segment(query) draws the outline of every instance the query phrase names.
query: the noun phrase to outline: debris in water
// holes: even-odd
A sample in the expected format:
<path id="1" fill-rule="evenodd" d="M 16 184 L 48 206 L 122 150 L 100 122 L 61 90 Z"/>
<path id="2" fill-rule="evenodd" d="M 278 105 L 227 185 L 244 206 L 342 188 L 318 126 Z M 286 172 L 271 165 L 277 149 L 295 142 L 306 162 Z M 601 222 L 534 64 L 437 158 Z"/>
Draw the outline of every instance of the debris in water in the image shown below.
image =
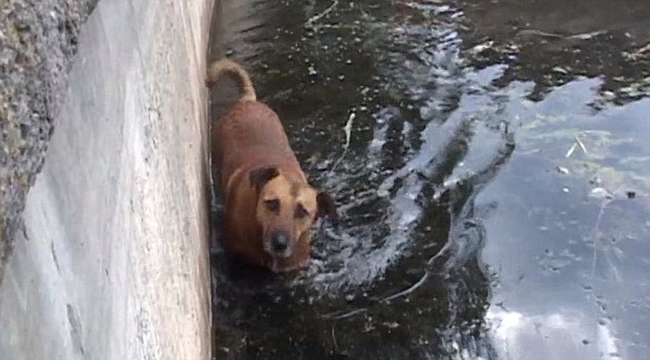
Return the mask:
<path id="1" fill-rule="evenodd" d="M 388 197 L 390 194 L 388 190 L 384 189 L 378 189 L 376 193 L 378 197 L 383 198 Z"/>
<path id="2" fill-rule="evenodd" d="M 574 136 L 574 142 L 570 148 L 565 155 L 567 158 L 571 156 L 577 147 L 579 146 L 584 153 L 588 154 L 586 147 L 583 142 L 582 142 L 578 136 Z"/>
<path id="3" fill-rule="evenodd" d="M 592 189 L 590 193 L 590 197 L 600 199 L 612 199 L 613 195 L 606 189 L 602 187 L 597 187 L 593 189 Z"/>
<path id="4" fill-rule="evenodd" d="M 311 164 L 316 163 L 321 157 L 322 156 L 320 151 L 318 151 L 314 153 L 305 161 Z"/>
<path id="5" fill-rule="evenodd" d="M 588 152 L 585 146 L 578 136 L 575 136 L 575 140 L 580 147 L 586 155 Z"/>
<path id="6" fill-rule="evenodd" d="M 544 31 L 533 29 L 525 29 L 520 31 L 514 35 L 518 37 L 521 36 L 537 36 L 549 38 L 556 38 L 560 39 L 564 37 L 563 36 L 559 34 L 555 33 L 544 32 Z"/>
<path id="7" fill-rule="evenodd" d="M 624 52 L 623 55 L 628 58 L 632 60 L 637 60 L 642 57 L 645 53 L 650 51 L 650 43 L 632 53 L 630 53 Z"/>
<path id="8" fill-rule="evenodd" d="M 588 182 L 592 185 L 600 185 L 602 181 L 601 180 L 599 177 L 595 177 L 593 178 Z"/>
<path id="9" fill-rule="evenodd" d="M 587 40 L 605 33 L 607 31 L 601 30 L 600 31 L 596 31 L 587 33 L 578 34 L 570 36 L 567 38 L 570 39 Z"/>
<path id="10" fill-rule="evenodd" d="M 337 352 L 340 351 L 336 338 L 335 333 L 334 326 L 332 326 L 331 330 L 331 334 L 333 341 L 334 344 L 337 351 Z"/>
<path id="11" fill-rule="evenodd" d="M 347 153 L 350 144 L 352 125 L 354 120 L 356 116 L 356 112 L 351 112 L 349 117 L 344 127 L 345 137 L 346 135 L 346 140 L 343 147 L 343 152 L 333 165 L 330 171 L 331 171 L 340 163 Z"/>
<path id="12" fill-rule="evenodd" d="M 323 12 L 312 17 L 305 22 L 305 26 L 309 27 L 313 25 L 313 23 L 314 23 L 322 18 L 335 9 L 339 2 L 338 0 L 334 0 L 332 4 L 326 9 Z"/>
<path id="13" fill-rule="evenodd" d="M 576 143 L 572 144 L 572 145 L 567 152 L 565 156 L 567 157 L 567 158 L 571 156 L 575 150 L 577 146 L 577 144 Z"/>
<path id="14" fill-rule="evenodd" d="M 568 74 L 568 71 L 565 69 L 561 67 L 557 66 L 556 68 L 555 66 L 552 70 L 555 72 L 563 74 Z"/>
<path id="15" fill-rule="evenodd" d="M 475 55 L 480 53 L 486 50 L 487 49 L 492 48 L 494 44 L 494 41 L 488 41 L 482 44 L 479 44 L 470 49 L 470 52 Z"/>
<path id="16" fill-rule="evenodd" d="M 344 128 L 346 139 L 344 147 L 344 151 L 347 151 L 349 147 L 350 143 L 352 126 L 354 120 L 356 116 L 356 113 L 352 112 L 349 117 Z"/>
<path id="17" fill-rule="evenodd" d="M 328 167 L 329 162 L 327 160 L 317 163 L 316 166 L 317 170 L 322 171 L 327 169 Z"/>
<path id="18" fill-rule="evenodd" d="M 399 327 L 399 323 L 395 322 L 384 322 L 383 325 L 390 329 L 394 329 Z"/>
<path id="19" fill-rule="evenodd" d="M 389 302 L 397 298 L 408 295 L 416 290 L 420 287 L 428 280 L 429 274 L 427 271 L 417 282 L 408 288 L 395 294 L 386 297 L 380 300 L 380 302 L 384 303 Z"/>
<path id="20" fill-rule="evenodd" d="M 566 167 L 556 166 L 557 171 L 561 173 L 562 174 L 569 174 L 569 170 Z"/>

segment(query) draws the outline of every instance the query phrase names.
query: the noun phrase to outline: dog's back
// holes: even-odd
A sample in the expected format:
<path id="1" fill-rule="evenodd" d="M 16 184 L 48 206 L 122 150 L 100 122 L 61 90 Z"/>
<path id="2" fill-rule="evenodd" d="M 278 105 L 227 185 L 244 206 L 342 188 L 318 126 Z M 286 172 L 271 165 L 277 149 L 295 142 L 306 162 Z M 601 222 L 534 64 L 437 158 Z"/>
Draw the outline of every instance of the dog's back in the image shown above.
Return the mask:
<path id="1" fill-rule="evenodd" d="M 213 138 L 216 142 L 213 146 L 214 151 L 213 155 L 220 169 L 222 181 L 228 179 L 236 169 L 249 164 L 261 165 L 265 164 L 288 165 L 299 167 L 297 160 L 291 149 L 282 125 L 276 113 L 266 105 L 258 102 L 237 102 L 216 125 L 213 130 Z"/>
<path id="2" fill-rule="evenodd" d="M 256 95 L 250 78 L 246 71 L 233 61 L 226 59 L 222 59 L 212 64 L 209 69 L 206 83 L 208 87 L 214 86 L 221 76 L 229 76 L 238 84 L 240 95 L 239 101 L 217 122 L 212 131 L 212 140 L 213 160 L 220 170 L 220 176 L 224 184 L 232 175 L 234 171 L 248 164 L 259 164 L 270 163 L 281 165 L 287 165 L 299 168 L 299 164 L 292 151 L 283 127 L 276 113 L 266 105 L 256 101 Z"/>

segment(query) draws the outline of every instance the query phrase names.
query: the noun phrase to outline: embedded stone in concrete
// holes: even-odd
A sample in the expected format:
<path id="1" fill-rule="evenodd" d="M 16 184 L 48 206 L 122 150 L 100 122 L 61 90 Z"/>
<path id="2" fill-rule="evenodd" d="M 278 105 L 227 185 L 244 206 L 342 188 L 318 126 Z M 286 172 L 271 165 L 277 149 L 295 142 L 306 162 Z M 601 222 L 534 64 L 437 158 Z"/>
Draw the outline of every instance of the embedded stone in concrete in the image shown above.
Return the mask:
<path id="1" fill-rule="evenodd" d="M 67 74 L 78 44 L 80 27 L 98 0 L 2 0 L 0 4 L 0 283 L 2 279 L 5 261 L 9 254 L 15 233 L 21 228 L 21 213 L 24 207 L 26 194 L 42 166 L 48 142 L 54 127 L 53 120 L 58 112 L 65 93 Z"/>

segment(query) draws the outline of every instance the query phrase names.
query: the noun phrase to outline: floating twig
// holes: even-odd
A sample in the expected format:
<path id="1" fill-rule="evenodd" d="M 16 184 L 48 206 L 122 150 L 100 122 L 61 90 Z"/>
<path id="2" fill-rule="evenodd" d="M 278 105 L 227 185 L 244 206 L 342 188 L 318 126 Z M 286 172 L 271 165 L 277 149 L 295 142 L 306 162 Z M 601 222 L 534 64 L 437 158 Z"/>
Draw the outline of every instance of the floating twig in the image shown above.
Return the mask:
<path id="1" fill-rule="evenodd" d="M 336 8 L 337 5 L 338 7 L 339 0 L 334 0 L 332 4 L 326 9 L 321 13 L 314 16 L 310 18 L 305 22 L 305 26 L 312 26 L 313 24 L 321 19 Z"/>
<path id="2" fill-rule="evenodd" d="M 599 36 L 606 33 L 606 31 L 602 30 L 601 31 L 597 31 L 572 35 L 567 37 L 567 39 L 588 40 L 594 37 Z"/>
<path id="3" fill-rule="evenodd" d="M 395 294 L 389 296 L 380 300 L 380 302 L 387 302 L 395 299 L 399 297 L 405 296 L 413 292 L 423 285 L 426 281 L 428 278 L 429 274 L 430 273 L 426 272 L 419 281 L 418 281 L 414 284 L 408 288 L 402 291 Z"/>
<path id="4" fill-rule="evenodd" d="M 332 338 L 337 352 L 340 352 L 340 350 L 336 339 L 334 326 L 332 326 L 331 331 Z"/>
<path id="5" fill-rule="evenodd" d="M 346 137 L 346 141 L 344 147 L 344 151 L 347 151 L 349 147 L 350 143 L 352 126 L 353 121 L 356 116 L 355 112 L 351 113 L 345 126 L 344 129 Z"/>
<path id="6" fill-rule="evenodd" d="M 369 309 L 365 308 L 359 308 L 361 309 L 357 309 L 347 312 L 338 312 L 326 314 L 321 316 L 323 319 L 330 320 L 340 320 L 344 319 L 349 318 L 358 314 L 366 312 Z"/>
<path id="7" fill-rule="evenodd" d="M 575 137 L 574 135 L 574 142 L 565 155 L 567 158 L 571 156 L 577 147 L 579 146 L 582 151 L 586 154 L 588 154 L 587 148 L 586 147 L 580 138 L 576 135 Z"/>
<path id="8" fill-rule="evenodd" d="M 586 155 L 588 152 L 585 146 L 578 136 L 575 136 L 575 140 L 580 147 Z"/>
<path id="9" fill-rule="evenodd" d="M 566 158 L 567 156 L 567 158 L 571 156 L 575 150 L 577 146 L 578 145 L 574 142 L 567 152 L 565 156 Z"/>
<path id="10" fill-rule="evenodd" d="M 336 167 L 343 159 L 347 153 L 350 144 L 351 138 L 351 134 L 353 121 L 356 117 L 356 113 L 352 112 L 349 117 L 343 129 L 345 133 L 346 138 L 345 142 L 343 146 L 343 151 L 341 155 L 336 161 L 330 170 L 330 172 L 334 170 Z"/>

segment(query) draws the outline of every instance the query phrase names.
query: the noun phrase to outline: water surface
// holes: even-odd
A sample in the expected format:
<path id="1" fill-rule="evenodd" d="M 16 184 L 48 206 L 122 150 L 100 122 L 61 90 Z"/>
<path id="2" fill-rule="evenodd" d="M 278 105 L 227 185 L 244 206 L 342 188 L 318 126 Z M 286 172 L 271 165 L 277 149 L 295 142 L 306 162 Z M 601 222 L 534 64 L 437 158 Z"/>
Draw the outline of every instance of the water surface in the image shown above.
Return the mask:
<path id="1" fill-rule="evenodd" d="M 646 274 L 650 273 L 650 119 L 650 4 L 634 1 L 478 1 L 260 1 L 222 1 L 217 10 L 218 25 L 210 58 L 227 55 L 249 68 L 260 97 L 280 114 L 293 146 L 311 180 L 336 198 L 343 220 L 338 229 L 325 224 L 315 230 L 313 258 L 308 270 L 289 276 L 272 276 L 233 265 L 216 245 L 213 260 L 214 353 L 216 358 L 249 359 L 638 359 L 650 357 L 650 286 Z M 217 225 L 220 212 L 218 205 L 214 213 Z"/>

